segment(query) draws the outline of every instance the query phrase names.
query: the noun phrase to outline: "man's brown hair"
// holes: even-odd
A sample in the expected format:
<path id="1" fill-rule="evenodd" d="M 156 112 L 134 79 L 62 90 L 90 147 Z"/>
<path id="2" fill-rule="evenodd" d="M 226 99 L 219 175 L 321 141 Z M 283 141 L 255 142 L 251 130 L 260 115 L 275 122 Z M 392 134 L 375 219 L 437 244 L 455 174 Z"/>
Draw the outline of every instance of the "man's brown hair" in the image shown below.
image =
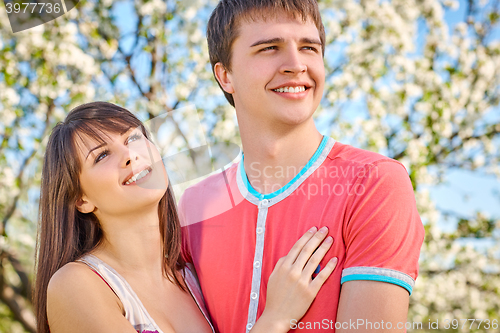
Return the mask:
<path id="1" fill-rule="evenodd" d="M 213 71 L 216 63 L 220 62 L 226 71 L 231 71 L 232 44 L 238 36 L 239 25 L 242 19 L 252 20 L 265 19 L 263 20 L 271 19 L 284 12 L 295 18 L 300 17 L 304 22 L 311 19 L 318 29 L 322 46 L 322 52 L 324 57 L 325 33 L 318 6 L 317 0 L 221 0 L 212 13 L 207 26 L 207 36 L 210 60 Z M 234 107 L 234 102 L 232 94 L 227 93 L 223 90 L 225 96 L 229 103 Z"/>

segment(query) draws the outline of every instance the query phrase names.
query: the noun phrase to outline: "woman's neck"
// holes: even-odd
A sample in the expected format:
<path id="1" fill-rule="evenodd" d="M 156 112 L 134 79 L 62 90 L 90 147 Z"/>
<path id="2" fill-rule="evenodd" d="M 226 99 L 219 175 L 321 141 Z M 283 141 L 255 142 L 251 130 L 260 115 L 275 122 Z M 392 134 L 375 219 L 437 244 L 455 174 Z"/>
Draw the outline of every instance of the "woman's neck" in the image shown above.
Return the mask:
<path id="1" fill-rule="evenodd" d="M 92 253 L 100 258 L 109 264 L 121 274 L 126 275 L 140 275 L 145 274 L 152 276 L 162 272 L 162 264 L 163 260 L 161 246 L 162 242 L 159 227 L 158 209 L 157 208 L 148 212 L 138 212 L 137 214 L 111 218 L 109 217 L 100 217 L 101 224 L 104 236 L 101 244 Z"/>

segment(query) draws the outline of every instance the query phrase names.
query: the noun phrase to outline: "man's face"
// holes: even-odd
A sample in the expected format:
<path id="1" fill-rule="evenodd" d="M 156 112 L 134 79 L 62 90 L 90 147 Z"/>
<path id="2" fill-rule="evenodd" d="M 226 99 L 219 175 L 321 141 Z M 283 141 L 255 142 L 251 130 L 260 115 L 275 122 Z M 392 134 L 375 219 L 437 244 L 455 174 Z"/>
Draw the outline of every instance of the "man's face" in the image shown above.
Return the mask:
<path id="1" fill-rule="evenodd" d="M 263 125 L 268 124 L 274 126 L 296 126 L 310 119 L 320 102 L 323 94 L 325 75 L 320 38 L 318 30 L 312 20 L 303 21 L 299 18 L 295 19 L 284 13 L 275 18 L 255 21 L 242 19 L 240 22 L 239 35 L 235 40 L 232 47 L 231 72 L 225 72 L 218 76 L 220 82 L 226 79 L 227 83 L 222 85 L 227 92 L 232 93 L 240 122 L 259 119 L 259 123 Z"/>

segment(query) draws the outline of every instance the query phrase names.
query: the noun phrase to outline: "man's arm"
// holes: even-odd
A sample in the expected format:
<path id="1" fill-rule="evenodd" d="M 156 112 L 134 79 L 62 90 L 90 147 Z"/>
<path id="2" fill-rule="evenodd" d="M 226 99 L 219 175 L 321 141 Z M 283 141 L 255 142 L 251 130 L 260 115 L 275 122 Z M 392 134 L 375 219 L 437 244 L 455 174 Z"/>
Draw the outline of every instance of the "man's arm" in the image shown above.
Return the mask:
<path id="1" fill-rule="evenodd" d="M 404 332 L 408 312 L 409 300 L 418 272 L 418 261 L 420 249 L 424 236 L 424 229 L 417 210 L 412 185 L 404 167 L 395 161 L 384 159 L 372 163 L 370 168 L 357 180 L 364 190 L 352 197 L 352 203 L 347 210 L 348 221 L 344 228 L 344 239 L 346 246 L 346 256 L 342 279 L 342 286 L 337 314 L 337 332 Z"/>
<path id="2" fill-rule="evenodd" d="M 343 284 L 341 292 L 337 316 L 337 322 L 342 328 L 336 330 L 337 333 L 358 332 L 375 332 L 379 333 L 384 332 L 405 332 L 405 325 L 407 317 L 409 302 L 409 294 L 407 290 L 399 286 L 390 283 L 375 281 L 348 281 Z"/>

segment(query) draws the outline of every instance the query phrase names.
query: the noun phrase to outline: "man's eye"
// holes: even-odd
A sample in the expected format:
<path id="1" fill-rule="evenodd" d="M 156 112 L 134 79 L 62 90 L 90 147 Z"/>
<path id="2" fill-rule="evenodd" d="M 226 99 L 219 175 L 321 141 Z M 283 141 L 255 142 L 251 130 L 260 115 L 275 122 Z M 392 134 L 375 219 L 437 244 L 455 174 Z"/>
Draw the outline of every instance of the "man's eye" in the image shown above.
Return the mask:
<path id="1" fill-rule="evenodd" d="M 302 48 L 309 50 L 316 52 L 318 52 L 317 48 L 310 46 L 306 46 Z"/>
<path id="2" fill-rule="evenodd" d="M 108 150 L 104 150 L 106 151 L 101 152 L 96 158 L 94 162 L 97 163 L 101 160 L 108 155 L 109 155 L 109 151 Z"/>
<path id="3" fill-rule="evenodd" d="M 273 50 L 277 48 L 276 46 L 270 46 L 266 47 L 260 50 L 262 51 Z"/>

